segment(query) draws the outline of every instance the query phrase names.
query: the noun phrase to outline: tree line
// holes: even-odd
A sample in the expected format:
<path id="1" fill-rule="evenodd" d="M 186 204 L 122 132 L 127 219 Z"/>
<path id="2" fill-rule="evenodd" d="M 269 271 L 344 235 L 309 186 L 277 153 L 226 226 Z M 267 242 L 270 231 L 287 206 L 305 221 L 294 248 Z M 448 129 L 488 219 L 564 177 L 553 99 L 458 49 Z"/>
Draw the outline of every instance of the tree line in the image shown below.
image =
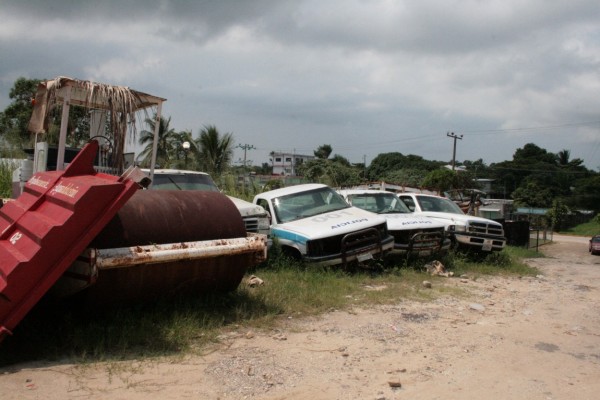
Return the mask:
<path id="1" fill-rule="evenodd" d="M 460 163 L 465 170 L 453 171 L 443 168 L 449 162 L 443 161 L 427 160 L 417 155 L 392 152 L 377 155 L 368 167 L 362 163 L 352 164 L 343 155 L 333 154 L 333 147 L 327 143 L 314 150 L 315 159 L 297 165 L 295 171 L 308 181 L 325 183 L 335 187 L 350 186 L 372 181 L 382 181 L 408 187 L 426 188 L 441 192 L 453 189 L 478 189 L 477 179 L 489 179 L 492 183 L 490 197 L 514 199 L 517 206 L 550 208 L 557 201 L 573 209 L 600 210 L 600 174 L 584 167 L 581 158 L 571 159 L 569 149 L 554 154 L 530 142 L 515 151 L 511 160 L 486 165 L 482 159 Z M 147 129 L 141 130 L 138 142 L 142 149 L 136 160 L 142 166 L 150 166 L 155 126 L 158 122 L 157 167 L 199 170 L 218 176 L 233 169 L 232 160 L 235 141 L 232 133 L 221 134 L 215 125 L 204 125 L 195 136 L 191 131 L 178 132 L 170 127 L 171 118 L 161 117 L 159 121 L 150 117 L 145 120 Z M 11 102 L 0 114 L 0 157 L 23 157 L 22 150 L 33 145 L 27 126 L 33 108 L 31 101 L 41 80 L 18 78 L 9 94 Z M 81 147 L 89 138 L 89 119 L 84 109 L 74 107 L 69 120 L 69 146 Z M 46 140 L 52 143 L 57 143 L 60 113 L 58 109 L 56 119 L 51 121 Z M 270 174 L 268 162 L 259 167 L 251 167 L 255 173 Z"/>

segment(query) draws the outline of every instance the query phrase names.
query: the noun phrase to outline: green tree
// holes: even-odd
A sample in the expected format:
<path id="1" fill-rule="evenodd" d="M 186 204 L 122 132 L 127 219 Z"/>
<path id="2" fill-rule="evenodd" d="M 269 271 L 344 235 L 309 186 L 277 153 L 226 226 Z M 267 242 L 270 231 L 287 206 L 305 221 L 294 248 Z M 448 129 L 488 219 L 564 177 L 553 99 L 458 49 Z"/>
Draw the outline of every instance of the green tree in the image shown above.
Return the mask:
<path id="1" fill-rule="evenodd" d="M 546 215 L 550 219 L 553 230 L 558 231 L 563 230 L 570 210 L 561 200 L 556 199 L 552 203 L 552 207 L 548 211 Z"/>
<path id="2" fill-rule="evenodd" d="M 220 134 L 215 126 L 211 125 L 206 125 L 200 132 L 200 136 L 196 141 L 196 145 L 199 149 L 201 169 L 211 174 L 220 175 L 229 168 L 233 154 L 234 137 L 232 133 Z"/>
<path id="3" fill-rule="evenodd" d="M 368 179 L 373 180 L 379 180 L 384 179 L 385 175 L 397 170 L 408 169 L 421 170 L 428 172 L 438 169 L 446 163 L 438 161 L 429 161 L 424 159 L 420 156 L 412 155 L 404 155 L 398 152 L 392 152 L 390 153 L 383 153 L 376 156 L 368 167 L 367 174 Z"/>
<path id="4" fill-rule="evenodd" d="M 474 180 L 472 174 L 467 171 L 454 171 L 444 168 L 439 168 L 427 174 L 422 183 L 422 187 L 437 191 L 439 194 L 454 189 L 473 189 L 478 188 L 478 184 Z"/>
<path id="5" fill-rule="evenodd" d="M 37 90 L 37 86 L 42 81 L 38 79 L 27 79 L 21 76 L 15 82 L 9 93 L 9 97 L 12 101 L 0 115 L 0 134 L 5 142 L 17 148 L 23 148 L 32 145 L 31 136 L 27 128 L 33 108 L 32 101 Z"/>
<path id="6" fill-rule="evenodd" d="M 497 187 L 503 187 L 507 197 L 515 197 L 513 191 L 521 189 L 515 198 L 534 198 L 538 196 L 524 196 L 528 189 L 534 186 L 546 191 L 553 196 L 569 196 L 571 188 L 575 179 L 586 174 L 586 169 L 580 165 L 579 160 L 574 160 L 570 163 L 570 152 L 564 149 L 559 155 L 546 151 L 531 142 L 516 150 L 511 161 L 506 161 L 491 165 L 489 169 L 490 178 L 495 179 Z"/>
<path id="7" fill-rule="evenodd" d="M 314 152 L 315 157 L 319 158 L 320 159 L 328 159 L 332 152 L 332 148 L 330 144 L 326 144 L 319 146 Z"/>
<path id="8" fill-rule="evenodd" d="M 600 174 L 594 173 L 579 179 L 574 183 L 574 187 L 571 198 L 568 205 L 572 208 L 581 208 L 587 210 L 592 210 L 600 213 Z"/>
<path id="9" fill-rule="evenodd" d="M 171 117 L 167 118 L 161 116 L 159 122 L 158 137 L 156 162 L 159 167 L 164 168 L 169 168 L 174 150 L 179 138 L 175 130 L 169 127 L 171 121 Z M 146 118 L 145 121 L 149 128 L 140 132 L 139 144 L 145 146 L 141 153 L 138 155 L 138 159 L 143 167 L 150 167 L 152 156 L 154 137 L 154 133 L 156 125 L 156 115 L 152 118 Z"/>
<path id="10" fill-rule="evenodd" d="M 323 183 L 333 187 L 344 187 L 358 185 L 361 181 L 360 175 L 362 170 L 348 165 L 342 162 L 337 162 L 333 160 L 317 158 L 304 163 L 300 166 L 298 172 L 310 182 Z"/>
<path id="11" fill-rule="evenodd" d="M 532 143 L 528 143 L 521 148 L 518 148 L 515 152 L 513 156 L 513 161 L 518 162 L 532 163 L 536 161 L 548 164 L 555 164 L 556 155 L 547 151 Z"/>
<path id="12" fill-rule="evenodd" d="M 260 175 L 271 175 L 272 171 L 272 168 L 270 164 L 265 162 L 263 162 L 260 167 L 254 167 L 254 172 L 255 172 Z"/>
<path id="13" fill-rule="evenodd" d="M 426 170 L 410 168 L 399 169 L 390 171 L 384 174 L 381 178 L 386 182 L 402 186 L 412 187 L 417 188 L 422 186 L 422 183 L 428 173 Z"/>
<path id="14" fill-rule="evenodd" d="M 463 164 L 466 168 L 475 178 L 479 178 L 487 175 L 488 171 L 488 167 L 481 158 L 475 161 L 465 160 Z"/>
<path id="15" fill-rule="evenodd" d="M 541 185 L 534 180 L 527 180 L 512 193 L 512 196 L 515 202 L 515 205 L 525 207 L 533 207 L 546 208 L 550 206 L 553 198 L 553 195 L 550 189 Z"/>
<path id="16" fill-rule="evenodd" d="M 440 194 L 453 188 L 454 188 L 454 182 L 457 171 L 452 171 L 444 168 L 432 171 L 425 177 L 422 183 L 423 187 L 434 190 Z"/>
<path id="17" fill-rule="evenodd" d="M 578 158 L 574 159 L 570 159 L 570 150 L 563 149 L 556 154 L 556 162 L 559 167 L 566 168 L 574 168 L 579 167 L 583 164 L 583 160 Z"/>
<path id="18" fill-rule="evenodd" d="M 341 155 L 337 154 L 335 154 L 331 159 L 331 161 L 335 162 L 348 167 L 351 167 L 352 165 L 349 160 L 345 157 Z"/>

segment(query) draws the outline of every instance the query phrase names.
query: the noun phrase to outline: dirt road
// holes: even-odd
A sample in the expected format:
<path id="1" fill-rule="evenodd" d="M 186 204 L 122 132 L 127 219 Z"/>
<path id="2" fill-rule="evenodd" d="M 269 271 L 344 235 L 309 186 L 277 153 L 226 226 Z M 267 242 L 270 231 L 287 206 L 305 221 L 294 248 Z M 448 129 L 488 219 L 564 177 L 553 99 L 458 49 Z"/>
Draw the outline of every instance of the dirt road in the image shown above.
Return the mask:
<path id="1" fill-rule="evenodd" d="M 454 287 L 457 294 L 426 303 L 402 301 L 390 306 L 331 313 L 317 318 L 285 321 L 277 332 L 232 331 L 224 337 L 224 346 L 207 355 L 115 363 L 83 365 L 65 363 L 17 365 L 0 371 L 0 399 L 247 399 L 377 399 L 534 399 L 600 399 L 600 257 L 587 253 L 587 239 L 555 236 L 555 243 L 542 248 L 546 257 L 527 261 L 542 271 L 538 277 L 514 278 L 487 277 L 478 279 L 442 278 L 433 280 L 433 284 Z"/>

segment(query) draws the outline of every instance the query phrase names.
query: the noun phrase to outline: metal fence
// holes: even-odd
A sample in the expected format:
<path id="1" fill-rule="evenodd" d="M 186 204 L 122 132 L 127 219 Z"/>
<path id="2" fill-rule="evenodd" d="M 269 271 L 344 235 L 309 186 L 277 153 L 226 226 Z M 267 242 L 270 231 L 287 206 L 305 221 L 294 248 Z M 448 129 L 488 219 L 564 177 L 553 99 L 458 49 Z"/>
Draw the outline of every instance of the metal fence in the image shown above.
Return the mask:
<path id="1" fill-rule="evenodd" d="M 529 239 L 528 248 L 535 248 L 536 251 L 538 251 L 539 247 L 545 244 L 552 242 L 553 238 L 553 230 L 546 228 L 537 228 L 539 229 L 532 228 L 529 232 Z"/>
<path id="2" fill-rule="evenodd" d="M 553 232 L 550 227 L 532 226 L 529 220 L 507 220 L 505 221 L 497 221 L 502 223 L 507 241 L 507 245 L 530 248 L 536 249 L 537 250 L 540 246 L 550 242 L 553 240 Z"/>

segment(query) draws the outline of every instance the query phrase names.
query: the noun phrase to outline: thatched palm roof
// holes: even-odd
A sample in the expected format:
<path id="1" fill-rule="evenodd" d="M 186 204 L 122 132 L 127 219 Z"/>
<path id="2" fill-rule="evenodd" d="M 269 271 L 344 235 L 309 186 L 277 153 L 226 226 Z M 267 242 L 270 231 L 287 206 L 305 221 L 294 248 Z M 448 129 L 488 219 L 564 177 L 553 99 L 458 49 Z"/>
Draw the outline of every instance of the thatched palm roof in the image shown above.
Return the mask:
<path id="1" fill-rule="evenodd" d="M 127 87 L 74 79 L 66 77 L 58 77 L 40 83 L 36 94 L 33 113 L 28 127 L 31 132 L 37 134 L 47 132 L 48 114 L 54 106 L 59 104 L 67 108 L 72 105 L 82 106 L 91 109 L 105 110 L 110 113 L 110 120 L 115 159 L 119 164 L 122 159 L 128 122 L 134 122 L 136 113 L 149 107 L 161 105 L 166 99 L 154 96 L 131 89 Z M 63 140 L 66 133 L 66 121 L 63 114 L 63 119 L 61 123 L 61 136 Z M 129 125 L 135 136 L 135 123 Z"/>

